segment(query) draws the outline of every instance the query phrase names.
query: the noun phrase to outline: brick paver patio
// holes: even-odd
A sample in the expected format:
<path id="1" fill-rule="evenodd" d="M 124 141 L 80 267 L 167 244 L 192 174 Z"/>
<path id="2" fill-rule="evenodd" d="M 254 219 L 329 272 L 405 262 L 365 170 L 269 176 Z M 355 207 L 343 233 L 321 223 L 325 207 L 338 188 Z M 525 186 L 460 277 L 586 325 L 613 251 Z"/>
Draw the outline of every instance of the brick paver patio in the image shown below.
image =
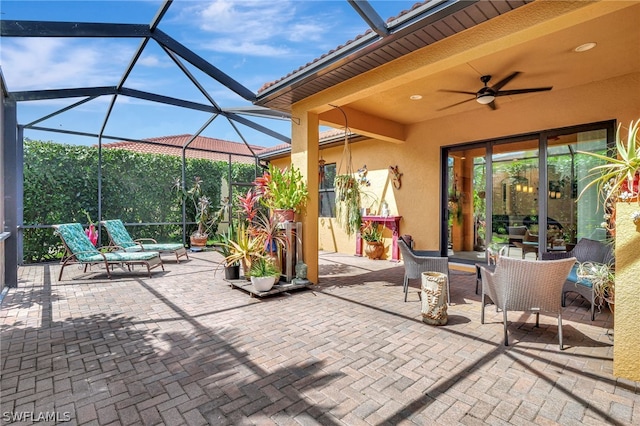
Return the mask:
<path id="1" fill-rule="evenodd" d="M 57 282 L 58 264 L 21 267 L 19 288 L 7 292 L 0 309 L 2 370 L 1 397 L 3 425 L 11 423 L 10 415 L 58 416 L 58 423 L 90 425 L 132 424 L 295 425 L 501 424 L 624 425 L 640 424 L 640 384 L 612 377 L 613 319 L 606 308 L 591 323 L 586 303 L 572 296 L 564 314 L 565 351 L 558 351 L 556 318 L 542 315 L 540 329 L 534 328 L 534 317 L 518 312 L 509 313 L 511 346 L 502 346 L 502 316 L 487 306 L 487 324 L 480 325 L 480 304 L 473 273 L 452 270 L 448 326 L 434 327 L 421 322 L 417 279 L 405 304 L 402 292 L 403 265 L 329 253 L 321 253 L 321 284 L 313 288 L 261 300 L 224 283 L 222 271 L 214 273 L 220 255 L 211 252 L 190 254 L 191 260 L 177 264 L 166 257 L 165 272 L 156 272 L 151 280 L 142 273 L 116 272 L 112 281 L 99 272 L 86 276 L 77 268 L 66 267 L 62 281 Z M 55 419 L 36 424 L 55 424 Z"/>

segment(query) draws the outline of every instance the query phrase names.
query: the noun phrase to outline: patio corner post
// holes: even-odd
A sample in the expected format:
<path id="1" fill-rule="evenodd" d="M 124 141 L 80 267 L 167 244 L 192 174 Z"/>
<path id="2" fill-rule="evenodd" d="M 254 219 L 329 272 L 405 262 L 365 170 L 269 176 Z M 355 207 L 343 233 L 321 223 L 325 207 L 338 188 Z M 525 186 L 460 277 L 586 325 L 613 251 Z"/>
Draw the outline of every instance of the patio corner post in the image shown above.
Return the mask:
<path id="1" fill-rule="evenodd" d="M 2 179 L 1 201 L 0 205 L 3 228 L 0 232 L 2 236 L 0 240 L 0 254 L 2 254 L 2 267 L 0 267 L 0 291 L 5 284 L 9 287 L 17 287 L 18 281 L 18 265 L 21 261 L 20 250 L 20 226 L 22 222 L 23 195 L 22 188 L 23 151 L 22 130 L 17 127 L 17 106 L 15 101 L 3 96 L 2 113 L 0 117 L 0 124 L 2 143 L 0 158 Z M 4 96 L 4 80 L 2 79 L 3 94 Z"/>
<path id="2" fill-rule="evenodd" d="M 309 197 L 306 208 L 300 218 L 303 225 L 303 258 L 308 267 L 307 277 L 312 283 L 318 284 L 318 244 L 319 178 L 318 171 L 319 149 L 319 122 L 318 115 L 307 111 L 293 109 L 292 116 L 297 118 L 292 123 L 291 164 L 300 170 L 307 182 Z"/>

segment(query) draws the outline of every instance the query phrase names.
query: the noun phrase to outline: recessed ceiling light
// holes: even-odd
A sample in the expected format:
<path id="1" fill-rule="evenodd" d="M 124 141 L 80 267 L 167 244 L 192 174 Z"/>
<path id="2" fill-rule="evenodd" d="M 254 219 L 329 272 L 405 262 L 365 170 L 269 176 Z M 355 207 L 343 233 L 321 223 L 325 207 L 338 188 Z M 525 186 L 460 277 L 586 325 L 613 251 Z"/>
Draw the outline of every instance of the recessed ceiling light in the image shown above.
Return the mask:
<path id="1" fill-rule="evenodd" d="M 409 98 L 412 100 L 418 100 L 422 99 L 422 95 L 417 95 L 418 94 L 414 95 L 411 95 Z"/>
<path id="2" fill-rule="evenodd" d="M 597 46 L 595 42 L 588 42 L 590 43 L 586 43 L 579 46 L 574 49 L 575 52 L 584 52 L 592 49 Z"/>

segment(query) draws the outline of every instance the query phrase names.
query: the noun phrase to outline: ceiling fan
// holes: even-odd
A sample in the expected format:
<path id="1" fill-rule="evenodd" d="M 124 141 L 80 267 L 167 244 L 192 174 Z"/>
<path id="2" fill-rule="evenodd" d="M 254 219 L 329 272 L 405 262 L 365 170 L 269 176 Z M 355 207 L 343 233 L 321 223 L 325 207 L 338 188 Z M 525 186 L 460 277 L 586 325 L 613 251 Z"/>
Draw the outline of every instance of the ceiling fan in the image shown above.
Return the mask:
<path id="1" fill-rule="evenodd" d="M 525 89 L 501 90 L 504 86 L 520 74 L 522 72 L 516 71 L 499 81 L 494 86 L 488 86 L 488 84 L 491 79 L 491 75 L 485 75 L 479 78 L 484 85 L 485 86 L 476 92 L 452 90 L 441 89 L 440 92 L 459 93 L 472 95 L 475 97 L 438 109 L 438 111 L 446 109 L 474 100 L 481 104 L 487 105 L 493 110 L 498 109 L 494 98 L 501 96 L 506 96 L 545 91 L 550 91 L 552 87 L 529 88 Z"/>

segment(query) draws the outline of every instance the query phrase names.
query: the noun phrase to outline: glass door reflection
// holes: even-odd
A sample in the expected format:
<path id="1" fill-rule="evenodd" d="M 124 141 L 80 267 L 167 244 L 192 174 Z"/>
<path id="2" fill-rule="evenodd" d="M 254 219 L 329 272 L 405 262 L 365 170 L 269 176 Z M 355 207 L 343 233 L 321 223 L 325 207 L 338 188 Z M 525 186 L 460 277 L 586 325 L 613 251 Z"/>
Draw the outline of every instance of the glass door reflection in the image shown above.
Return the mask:
<path id="1" fill-rule="evenodd" d="M 492 157 L 492 217 L 491 242 L 492 248 L 497 249 L 502 246 L 507 246 L 507 256 L 534 259 L 538 257 L 539 220 L 538 212 L 540 185 L 538 149 L 539 141 L 535 139 L 494 145 Z"/>

